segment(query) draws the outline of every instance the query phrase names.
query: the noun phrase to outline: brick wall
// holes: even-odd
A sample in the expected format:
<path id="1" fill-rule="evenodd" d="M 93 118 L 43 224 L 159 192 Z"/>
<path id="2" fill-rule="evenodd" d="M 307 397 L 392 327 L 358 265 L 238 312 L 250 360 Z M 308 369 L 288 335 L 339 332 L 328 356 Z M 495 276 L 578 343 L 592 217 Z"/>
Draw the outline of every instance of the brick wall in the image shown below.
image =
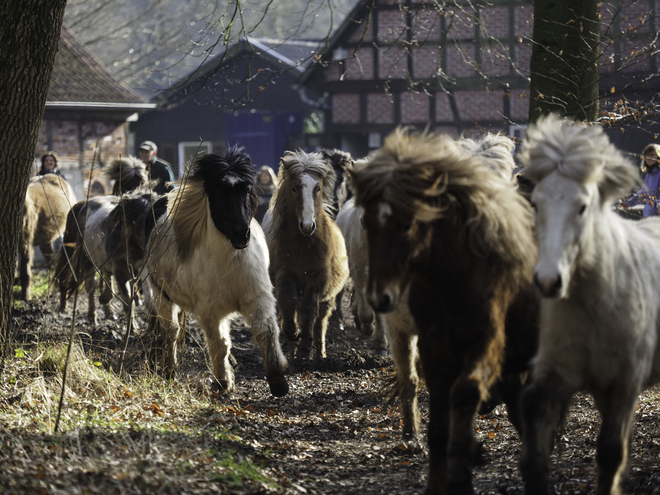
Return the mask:
<path id="1" fill-rule="evenodd" d="M 503 96 L 500 91 L 480 90 L 475 90 L 471 91 L 456 91 L 455 96 L 458 110 L 461 120 L 497 120 L 503 118 Z"/>
<path id="2" fill-rule="evenodd" d="M 531 38 L 533 30 L 533 5 L 521 5 L 515 7 L 514 14 L 514 35 L 521 37 L 526 37 Z"/>
<path id="3" fill-rule="evenodd" d="M 413 17 L 412 24 L 412 40 L 421 43 L 428 40 L 440 40 L 441 24 L 441 14 L 438 10 L 431 8 L 419 10 Z"/>
<path id="4" fill-rule="evenodd" d="M 481 69 L 483 73 L 489 76 L 507 76 L 510 72 L 511 62 L 509 50 L 509 47 L 496 41 L 482 44 L 481 49 Z"/>
<path id="5" fill-rule="evenodd" d="M 398 10 L 382 10 L 377 13 L 378 17 L 378 41 L 390 42 L 406 40 L 407 36 L 406 27 L 406 16 L 404 11 Z"/>
<path id="6" fill-rule="evenodd" d="M 448 39 L 474 39 L 475 27 L 476 11 L 466 5 L 464 11 L 456 10 L 448 14 L 445 21 L 448 32 Z"/>
<path id="7" fill-rule="evenodd" d="M 370 48 L 359 48 L 354 57 L 344 61 L 345 65 L 345 78 L 348 80 L 355 80 L 374 79 L 374 69 L 373 50 Z"/>
<path id="8" fill-rule="evenodd" d="M 379 66 L 378 75 L 380 79 L 401 79 L 406 78 L 408 73 L 407 68 L 407 52 L 405 48 L 397 46 L 378 48 Z"/>
<path id="9" fill-rule="evenodd" d="M 523 41 L 518 43 L 515 47 L 515 63 L 516 67 L 523 75 L 528 76 L 530 73 L 530 66 L 532 50 L 532 43 L 527 41 Z"/>
<path id="10" fill-rule="evenodd" d="M 445 48 L 446 62 L 446 70 L 447 74 L 453 77 L 470 77 L 475 75 L 475 45 L 464 43 L 465 44 L 458 43 L 455 45 L 451 44 Z"/>
<path id="11" fill-rule="evenodd" d="M 505 5 L 506 6 L 494 6 L 482 8 L 480 17 L 482 29 L 484 34 L 489 37 L 502 38 L 509 36 L 509 7 Z"/>
<path id="12" fill-rule="evenodd" d="M 510 118 L 516 120 L 527 120 L 529 112 L 529 90 L 518 89 L 516 90 L 512 90 L 510 96 Z"/>
<path id="13" fill-rule="evenodd" d="M 459 137 L 459 133 L 456 127 L 435 127 L 434 131 L 441 134 L 445 134 L 453 138 L 457 138 Z"/>
<path id="14" fill-rule="evenodd" d="M 355 25 L 353 32 L 349 38 L 349 42 L 353 43 L 357 43 L 361 40 L 366 42 L 373 41 L 373 21 L 370 22 L 365 20 L 360 23 Z"/>
<path id="15" fill-rule="evenodd" d="M 439 68 L 439 48 L 430 44 L 411 49 L 413 57 L 413 77 L 421 79 L 433 77 L 437 72 Z"/>
<path id="16" fill-rule="evenodd" d="M 416 93 L 412 92 L 405 92 L 401 94 L 401 121 L 404 123 L 427 123 L 430 119 L 430 111 L 429 107 L 430 103 L 430 98 L 425 93 L 421 92 Z"/>
<path id="17" fill-rule="evenodd" d="M 371 124 L 394 124 L 394 104 L 389 94 L 382 93 L 367 94 L 367 122 Z"/>
<path id="18" fill-rule="evenodd" d="M 339 81 L 342 73 L 342 69 L 339 61 L 331 61 L 327 67 L 323 71 L 323 76 L 325 81 Z"/>
<path id="19" fill-rule="evenodd" d="M 442 92 L 438 92 L 435 97 L 436 103 L 436 121 L 440 122 L 447 121 L 453 121 L 454 119 L 453 113 L 450 106 L 449 97 L 446 93 Z"/>
<path id="20" fill-rule="evenodd" d="M 335 94 L 332 98 L 332 119 L 334 123 L 351 124 L 356 124 L 360 123 L 360 100 L 358 94 Z"/>

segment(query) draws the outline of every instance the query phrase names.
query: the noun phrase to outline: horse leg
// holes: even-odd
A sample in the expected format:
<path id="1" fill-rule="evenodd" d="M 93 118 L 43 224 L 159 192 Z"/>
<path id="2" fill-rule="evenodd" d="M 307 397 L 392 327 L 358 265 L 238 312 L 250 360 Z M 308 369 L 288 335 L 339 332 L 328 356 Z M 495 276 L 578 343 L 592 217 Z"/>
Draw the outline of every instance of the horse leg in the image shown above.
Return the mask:
<path id="1" fill-rule="evenodd" d="M 31 296 L 30 286 L 31 282 L 32 266 L 34 250 L 33 246 L 27 243 L 21 242 L 20 251 L 20 273 L 21 295 L 21 300 L 30 300 Z"/>
<path id="2" fill-rule="evenodd" d="M 449 416 L 449 403 L 450 387 L 446 379 L 438 374 L 429 373 L 434 365 L 425 364 L 425 373 L 430 377 L 427 381 L 429 395 L 429 421 L 427 434 L 429 451 L 429 471 L 425 495 L 437 495 L 444 494 L 447 480 L 447 450 L 449 438 L 450 421 Z"/>
<path id="3" fill-rule="evenodd" d="M 331 315 L 328 323 L 328 327 L 327 338 L 332 342 L 339 339 L 341 331 L 344 329 L 343 322 L 342 301 L 344 293 L 344 289 L 342 289 L 337 295 L 335 299 L 335 309 Z"/>
<path id="4" fill-rule="evenodd" d="M 96 312 L 95 303 L 95 292 L 97 284 L 93 273 L 89 276 L 85 279 L 85 289 L 87 293 L 88 299 L 88 307 L 87 318 L 95 327 L 97 324 Z"/>
<path id="5" fill-rule="evenodd" d="M 231 347 L 230 330 L 230 325 L 229 318 L 224 318 L 219 323 L 216 319 L 200 320 L 201 326 L 204 333 L 212 366 L 212 370 L 216 383 L 213 388 L 223 395 L 231 393 L 234 389 L 234 376 L 232 367 L 229 360 Z"/>
<path id="6" fill-rule="evenodd" d="M 279 339 L 279 330 L 273 307 L 254 305 L 241 311 L 248 323 L 251 327 L 254 340 L 260 348 L 271 393 L 274 397 L 280 397 L 285 396 L 288 392 L 289 387 L 284 375 L 287 366 L 287 362 L 281 349 Z"/>
<path id="7" fill-rule="evenodd" d="M 520 399 L 524 386 L 523 374 L 513 374 L 511 375 L 503 376 L 496 386 L 498 394 L 506 406 L 509 420 L 522 438 L 522 421 L 520 409 Z"/>
<path id="8" fill-rule="evenodd" d="M 278 305 L 281 324 L 281 328 L 285 334 L 288 342 L 289 354 L 289 359 L 293 360 L 295 356 L 300 337 L 300 333 L 296 323 L 297 290 L 296 285 L 292 279 L 277 285 L 276 296 Z"/>
<path id="9" fill-rule="evenodd" d="M 326 334 L 329 320 L 334 310 L 335 298 L 325 301 L 319 301 L 318 308 L 318 316 L 314 323 L 312 339 L 312 346 L 311 357 L 314 358 L 319 357 L 323 359 L 327 357 L 326 350 Z"/>
<path id="10" fill-rule="evenodd" d="M 602 418 L 602 423 L 597 442 L 597 450 L 596 459 L 599 470 L 597 488 L 597 495 L 618 495 L 622 493 L 621 484 L 628 458 L 631 423 L 640 388 L 634 386 L 625 386 L 611 387 L 603 393 L 594 394 L 595 401 Z"/>
<path id="11" fill-rule="evenodd" d="M 319 295 L 308 291 L 303 296 L 297 308 L 298 321 L 301 333 L 301 342 L 299 346 L 298 353 L 301 357 L 306 358 L 312 357 L 310 354 L 312 350 L 314 334 L 316 322 L 319 316 Z"/>
<path id="12" fill-rule="evenodd" d="M 153 299 L 154 303 L 154 313 L 150 318 L 149 330 L 153 333 L 153 342 L 150 354 L 155 364 L 159 361 L 158 354 L 161 353 L 160 360 L 161 367 L 165 376 L 172 377 L 176 371 L 177 363 L 177 347 L 180 328 L 178 318 L 180 310 L 165 294 L 160 294 Z"/>
<path id="13" fill-rule="evenodd" d="M 38 245 L 46 261 L 47 265 L 47 269 L 49 274 L 53 267 L 53 263 L 55 255 L 53 247 L 51 243 L 46 243 Z"/>
<path id="14" fill-rule="evenodd" d="M 387 330 L 390 336 L 392 355 L 396 367 L 397 379 L 397 392 L 402 404 L 403 438 L 413 438 L 418 435 L 420 424 L 420 418 L 417 395 L 419 379 L 416 368 L 417 352 L 417 336 L 409 334 L 406 329 L 400 328 L 392 318 L 387 318 Z"/>
<path id="15" fill-rule="evenodd" d="M 523 424 L 523 437 L 520 467 L 527 495 L 544 495 L 549 493 L 549 461 L 555 437 L 571 397 L 572 393 L 567 384 L 556 372 L 549 370 L 542 374 L 538 372 L 534 377 L 532 382 L 524 391 L 521 398 L 521 408 Z"/>

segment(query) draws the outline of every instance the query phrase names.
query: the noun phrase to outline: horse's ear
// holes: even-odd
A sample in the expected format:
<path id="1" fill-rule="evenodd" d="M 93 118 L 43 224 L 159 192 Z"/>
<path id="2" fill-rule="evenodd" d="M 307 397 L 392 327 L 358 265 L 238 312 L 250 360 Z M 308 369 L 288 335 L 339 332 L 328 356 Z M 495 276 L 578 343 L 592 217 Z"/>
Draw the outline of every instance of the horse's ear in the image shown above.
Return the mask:
<path id="1" fill-rule="evenodd" d="M 608 204 L 614 201 L 625 194 L 635 183 L 640 182 L 634 166 L 619 154 L 619 159 L 614 163 L 606 164 L 602 172 L 602 176 L 598 183 L 599 192 L 603 203 Z"/>

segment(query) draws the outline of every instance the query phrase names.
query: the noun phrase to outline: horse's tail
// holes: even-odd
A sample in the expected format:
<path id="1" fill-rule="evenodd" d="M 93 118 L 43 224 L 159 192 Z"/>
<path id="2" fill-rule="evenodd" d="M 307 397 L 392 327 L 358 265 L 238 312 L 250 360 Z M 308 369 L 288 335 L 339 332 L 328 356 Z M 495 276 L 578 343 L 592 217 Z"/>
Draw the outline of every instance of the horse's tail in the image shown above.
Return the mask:
<path id="1" fill-rule="evenodd" d="M 61 292 L 65 301 L 71 295 L 77 286 L 72 269 L 74 262 L 74 258 L 77 252 L 76 248 L 80 243 L 82 236 L 78 220 L 81 211 L 87 202 L 84 201 L 74 204 L 67 216 L 62 248 L 56 256 L 54 279 L 54 287 Z"/>

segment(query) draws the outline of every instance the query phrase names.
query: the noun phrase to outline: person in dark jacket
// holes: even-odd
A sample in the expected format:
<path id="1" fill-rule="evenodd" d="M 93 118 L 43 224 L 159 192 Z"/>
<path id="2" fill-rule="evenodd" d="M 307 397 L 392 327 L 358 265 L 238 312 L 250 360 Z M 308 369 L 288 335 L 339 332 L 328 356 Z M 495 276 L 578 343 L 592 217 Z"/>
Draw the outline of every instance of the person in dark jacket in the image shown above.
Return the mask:
<path id="1" fill-rule="evenodd" d="M 169 163 L 157 157 L 157 147 L 155 143 L 151 141 L 143 141 L 139 148 L 139 154 L 140 158 L 146 166 L 149 175 L 149 179 L 158 181 L 153 190 L 158 194 L 163 194 L 172 190 L 173 186 L 167 183 L 174 181 L 174 177 L 171 166 Z"/>
<path id="2" fill-rule="evenodd" d="M 59 174 L 58 164 L 58 160 L 57 155 L 53 152 L 49 151 L 41 157 L 41 166 L 38 172 L 38 175 L 45 175 L 51 173 Z"/>
<path id="3" fill-rule="evenodd" d="M 259 171 L 257 185 L 259 196 L 259 205 L 255 218 L 260 224 L 268 208 L 270 201 L 276 188 L 278 179 L 271 167 L 267 166 L 262 166 Z"/>

